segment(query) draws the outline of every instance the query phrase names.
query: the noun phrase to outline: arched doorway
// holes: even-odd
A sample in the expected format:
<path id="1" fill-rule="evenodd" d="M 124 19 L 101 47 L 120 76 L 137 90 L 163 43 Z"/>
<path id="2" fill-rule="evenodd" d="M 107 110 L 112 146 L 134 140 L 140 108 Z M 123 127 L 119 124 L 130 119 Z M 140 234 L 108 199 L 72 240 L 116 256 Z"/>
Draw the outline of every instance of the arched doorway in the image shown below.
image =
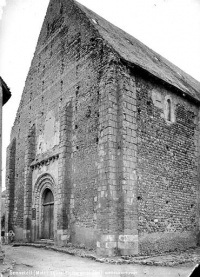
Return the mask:
<path id="1" fill-rule="evenodd" d="M 35 211 L 35 219 L 32 220 L 32 240 L 34 241 L 40 239 L 49 239 L 49 238 L 54 240 L 56 231 L 57 221 L 57 216 L 55 212 L 55 208 L 57 204 L 57 196 L 56 183 L 53 177 L 49 173 L 45 173 L 40 175 L 35 183 L 34 187 L 33 196 L 33 203 L 32 207 Z"/>
<path id="2" fill-rule="evenodd" d="M 54 197 L 52 191 L 48 188 L 46 188 L 43 193 L 42 198 L 42 211 L 43 209 L 42 216 L 42 238 L 47 239 L 53 239 L 54 237 Z"/>

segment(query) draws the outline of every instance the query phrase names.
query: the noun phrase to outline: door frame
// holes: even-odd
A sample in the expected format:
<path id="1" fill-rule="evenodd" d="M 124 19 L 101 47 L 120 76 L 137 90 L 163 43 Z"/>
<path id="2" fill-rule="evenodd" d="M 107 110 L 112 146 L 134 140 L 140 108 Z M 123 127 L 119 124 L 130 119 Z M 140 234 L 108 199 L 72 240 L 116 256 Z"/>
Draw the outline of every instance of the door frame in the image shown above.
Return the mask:
<path id="1" fill-rule="evenodd" d="M 42 238 L 42 231 L 43 211 L 43 200 L 44 192 L 47 188 L 50 189 L 53 195 L 54 199 L 54 238 L 52 239 L 55 239 L 56 235 L 57 217 L 56 210 L 57 196 L 56 191 L 56 184 L 53 177 L 48 173 L 45 173 L 38 177 L 38 178 L 34 186 L 33 195 L 33 203 L 32 208 L 36 209 L 36 215 L 35 220 L 32 220 L 32 240 L 34 241 Z"/>
<path id="2" fill-rule="evenodd" d="M 45 218 L 44 217 L 44 213 L 45 207 L 49 207 L 50 216 L 49 227 L 49 237 L 47 238 L 46 239 L 52 239 L 50 232 L 51 234 L 51 228 L 50 226 L 53 220 L 53 235 L 54 233 L 54 196 L 52 191 L 50 190 L 52 189 L 47 188 L 43 191 L 42 200 L 42 213 L 41 217 L 42 215 L 41 230 L 41 234 L 44 239 L 45 239 L 45 237 L 44 232 L 44 222 Z M 44 203 L 46 195 L 45 195 L 47 190 L 48 190 L 52 193 L 53 199 L 53 201 L 46 203 Z M 53 216 L 52 217 L 51 212 L 53 209 Z M 51 206 L 53 206 L 53 208 L 52 210 Z"/>

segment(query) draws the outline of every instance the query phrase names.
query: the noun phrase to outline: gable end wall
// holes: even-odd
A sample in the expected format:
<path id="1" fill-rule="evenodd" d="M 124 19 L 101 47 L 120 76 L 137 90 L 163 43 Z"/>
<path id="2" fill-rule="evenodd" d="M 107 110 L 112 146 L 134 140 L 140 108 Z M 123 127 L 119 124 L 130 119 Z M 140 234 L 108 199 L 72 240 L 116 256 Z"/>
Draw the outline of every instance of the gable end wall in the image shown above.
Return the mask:
<path id="1" fill-rule="evenodd" d="M 37 220 L 33 222 L 31 210 L 35 207 L 35 185 L 38 179 L 45 173 L 50 174 L 55 181 L 55 215 L 58 220 L 54 222 L 55 232 L 55 240 L 57 244 L 64 245 L 69 240 L 76 244 L 82 244 L 92 247 L 96 247 L 97 209 L 98 164 L 99 122 L 99 104 L 100 98 L 99 85 L 102 75 L 109 60 L 115 59 L 112 52 L 99 37 L 90 24 L 87 18 L 81 15 L 73 6 L 68 10 L 64 6 L 63 15 L 63 20 L 59 20 L 62 15 L 57 13 L 59 3 L 55 3 L 56 7 L 51 7 L 43 25 L 36 50 L 27 78 L 21 101 L 12 131 L 11 138 L 16 138 L 15 182 L 13 189 L 15 197 L 13 201 L 14 211 L 12 226 L 16 234 L 16 240 L 23 238 L 27 242 L 38 238 L 40 233 Z M 69 104 L 71 105 L 70 112 L 67 116 L 67 120 L 71 117 L 71 123 L 65 123 L 66 119 L 63 113 Z M 34 125 L 34 144 L 30 142 L 28 130 Z M 69 138 L 62 147 L 62 136 L 66 133 Z M 63 193 L 67 196 L 67 201 L 62 201 Z M 32 173 L 32 180 L 30 180 L 30 165 Z M 36 211 L 36 218 L 41 215 Z M 7 215 L 11 213 L 10 208 Z M 29 149 L 32 149 L 29 156 Z M 57 159 L 52 158 L 53 154 Z M 8 190 L 11 188 L 8 183 Z M 71 140 L 70 146 L 67 144 Z M 32 205 L 30 204 L 32 195 Z"/>

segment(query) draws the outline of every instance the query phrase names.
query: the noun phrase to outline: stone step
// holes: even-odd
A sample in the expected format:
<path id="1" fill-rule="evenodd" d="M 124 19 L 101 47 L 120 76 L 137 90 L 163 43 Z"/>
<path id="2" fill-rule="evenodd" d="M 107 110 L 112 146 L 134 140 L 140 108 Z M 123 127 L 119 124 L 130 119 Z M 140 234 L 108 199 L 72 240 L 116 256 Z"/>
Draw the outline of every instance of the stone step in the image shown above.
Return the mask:
<path id="1" fill-rule="evenodd" d="M 54 241 L 49 239 L 42 239 L 32 242 L 35 244 L 43 244 L 50 245 L 54 245 Z"/>

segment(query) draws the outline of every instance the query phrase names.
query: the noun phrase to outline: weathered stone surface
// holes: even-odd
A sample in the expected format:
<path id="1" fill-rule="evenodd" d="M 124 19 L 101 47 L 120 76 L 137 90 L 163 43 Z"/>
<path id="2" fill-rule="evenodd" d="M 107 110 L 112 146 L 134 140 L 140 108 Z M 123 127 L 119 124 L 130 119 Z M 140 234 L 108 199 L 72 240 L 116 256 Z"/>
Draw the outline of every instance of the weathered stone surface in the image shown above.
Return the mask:
<path id="1" fill-rule="evenodd" d="M 121 59 L 98 30 L 90 19 L 76 3 L 71 0 L 51 0 L 27 78 L 11 135 L 11 142 L 8 148 L 7 165 L 7 202 L 6 233 L 12 228 L 16 234 L 16 240 L 34 241 L 44 237 L 45 221 L 45 190 L 51 190 L 53 194 L 51 219 L 54 233 L 53 239 L 58 246 L 65 246 L 70 242 L 92 248 L 97 247 L 97 255 L 133 255 L 173 250 L 177 248 L 186 248 L 196 245 L 199 226 L 199 107 L 195 101 L 184 96 L 177 90 L 137 67 L 133 67 L 128 63 Z"/>
<path id="2" fill-rule="evenodd" d="M 137 76 L 137 105 L 138 109 L 137 120 L 137 135 L 138 139 L 137 152 L 137 165 L 138 187 L 137 197 L 138 207 L 138 226 L 140 247 L 140 251 L 145 252 L 150 252 L 156 250 L 156 244 L 152 243 L 144 245 L 144 241 L 143 237 L 149 234 L 157 233 L 157 237 L 163 240 L 162 246 L 159 246 L 160 250 L 166 248 L 180 248 L 180 244 L 184 247 L 194 246 L 196 238 L 194 234 L 198 232 L 197 202 L 198 182 L 198 163 L 197 158 L 199 149 L 197 148 L 199 131 L 198 128 L 198 109 L 196 105 L 174 94 L 170 91 Z M 171 110 L 172 116 L 171 121 L 166 120 L 166 99 L 171 99 L 173 106 Z M 182 234 L 187 231 L 193 239 L 184 240 Z M 173 237 L 173 243 L 168 243 L 170 233 L 178 234 Z M 159 95 L 160 105 L 155 104 L 155 94 Z"/>

